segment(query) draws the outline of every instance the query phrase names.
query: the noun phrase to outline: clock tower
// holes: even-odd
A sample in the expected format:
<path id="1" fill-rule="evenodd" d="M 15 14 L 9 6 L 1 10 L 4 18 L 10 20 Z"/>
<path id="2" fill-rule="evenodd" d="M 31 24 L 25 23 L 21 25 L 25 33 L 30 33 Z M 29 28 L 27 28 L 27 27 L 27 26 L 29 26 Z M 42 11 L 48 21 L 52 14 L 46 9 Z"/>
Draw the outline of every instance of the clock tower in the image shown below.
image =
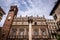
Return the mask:
<path id="1" fill-rule="evenodd" d="M 18 10 L 17 6 L 11 6 L 9 11 L 8 14 L 8 15 L 3 26 L 2 31 L 2 38 L 5 40 L 7 39 L 9 32 L 10 29 L 13 21 L 15 15 L 16 17 Z"/>

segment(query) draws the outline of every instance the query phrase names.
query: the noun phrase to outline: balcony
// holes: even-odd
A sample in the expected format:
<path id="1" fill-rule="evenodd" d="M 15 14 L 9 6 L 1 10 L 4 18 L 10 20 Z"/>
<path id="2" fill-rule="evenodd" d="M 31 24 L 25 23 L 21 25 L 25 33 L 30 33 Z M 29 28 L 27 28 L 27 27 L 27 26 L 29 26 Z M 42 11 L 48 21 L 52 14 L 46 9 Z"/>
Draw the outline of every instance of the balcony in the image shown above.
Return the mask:
<path id="1" fill-rule="evenodd" d="M 55 35 L 56 36 L 57 35 L 57 31 L 53 30 L 51 31 L 51 35 Z"/>
<path id="2" fill-rule="evenodd" d="M 52 38 L 57 38 L 57 33 L 50 33 L 52 34 Z"/>
<path id="3" fill-rule="evenodd" d="M 27 35 L 9 35 L 8 38 L 21 38 L 21 39 L 25 38 L 29 38 L 29 36 Z M 35 38 L 48 38 L 48 36 L 46 34 L 45 36 L 39 35 L 32 35 L 33 40 Z"/>
<path id="4" fill-rule="evenodd" d="M 42 39 L 46 38 L 50 38 L 46 35 L 33 35 L 32 38 L 44 38 Z"/>
<path id="5" fill-rule="evenodd" d="M 58 23 L 57 21 L 57 26 L 58 28 L 57 30 L 59 33 L 60 29 L 60 21 Z"/>
<path id="6" fill-rule="evenodd" d="M 42 38 L 42 36 L 40 35 L 33 35 L 32 38 Z"/>
<path id="7" fill-rule="evenodd" d="M 55 31 L 59 32 L 60 30 L 60 26 L 58 24 L 58 29 Z"/>

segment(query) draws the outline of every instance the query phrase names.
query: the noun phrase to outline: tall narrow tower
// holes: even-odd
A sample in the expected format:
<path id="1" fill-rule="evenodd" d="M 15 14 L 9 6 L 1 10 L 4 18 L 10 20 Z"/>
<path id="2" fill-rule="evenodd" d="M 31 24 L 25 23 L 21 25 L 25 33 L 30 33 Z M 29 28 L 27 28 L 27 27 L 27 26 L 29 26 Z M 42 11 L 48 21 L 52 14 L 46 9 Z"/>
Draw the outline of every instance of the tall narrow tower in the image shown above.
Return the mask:
<path id="1" fill-rule="evenodd" d="M 11 27 L 12 22 L 14 18 L 15 15 L 16 17 L 18 10 L 17 6 L 11 6 L 9 11 L 8 14 L 8 15 L 3 26 L 2 31 L 2 35 L 4 40 L 6 40 L 7 36 L 8 38 L 9 31 Z"/>

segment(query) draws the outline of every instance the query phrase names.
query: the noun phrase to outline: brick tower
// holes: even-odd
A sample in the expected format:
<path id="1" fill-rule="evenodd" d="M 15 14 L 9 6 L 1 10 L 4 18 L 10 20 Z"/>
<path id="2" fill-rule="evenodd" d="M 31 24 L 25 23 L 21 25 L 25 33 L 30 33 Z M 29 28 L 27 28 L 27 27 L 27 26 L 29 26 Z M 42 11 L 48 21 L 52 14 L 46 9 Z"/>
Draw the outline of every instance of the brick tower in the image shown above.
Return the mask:
<path id="1" fill-rule="evenodd" d="M 18 10 L 17 6 L 11 6 L 9 11 L 8 14 L 8 15 L 3 26 L 2 31 L 2 36 L 3 40 L 7 40 L 7 39 L 9 32 L 9 31 L 11 27 L 12 22 L 14 18 L 15 15 L 16 17 Z"/>

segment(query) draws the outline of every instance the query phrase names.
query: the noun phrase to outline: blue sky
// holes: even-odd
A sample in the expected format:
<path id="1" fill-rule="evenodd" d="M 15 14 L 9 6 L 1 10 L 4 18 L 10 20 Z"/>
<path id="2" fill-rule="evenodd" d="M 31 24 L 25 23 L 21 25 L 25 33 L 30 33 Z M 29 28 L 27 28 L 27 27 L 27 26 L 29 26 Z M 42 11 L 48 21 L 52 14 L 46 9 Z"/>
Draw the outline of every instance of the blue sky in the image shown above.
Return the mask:
<path id="1" fill-rule="evenodd" d="M 18 18 L 20 15 L 24 16 L 28 15 L 29 16 L 34 15 L 32 16 L 37 16 L 37 15 L 41 16 L 46 15 L 44 16 L 48 19 L 53 19 L 53 17 L 48 15 L 50 14 L 50 13 L 55 4 L 55 2 L 58 0 L 0 0 L 0 5 L 4 10 L 6 14 L 6 15 L 3 16 L 3 18 L 0 23 L 0 26 L 2 26 L 5 20 L 8 13 L 9 9 L 11 5 L 17 5 L 19 10 L 18 12 L 18 16 L 17 14 Z"/>

